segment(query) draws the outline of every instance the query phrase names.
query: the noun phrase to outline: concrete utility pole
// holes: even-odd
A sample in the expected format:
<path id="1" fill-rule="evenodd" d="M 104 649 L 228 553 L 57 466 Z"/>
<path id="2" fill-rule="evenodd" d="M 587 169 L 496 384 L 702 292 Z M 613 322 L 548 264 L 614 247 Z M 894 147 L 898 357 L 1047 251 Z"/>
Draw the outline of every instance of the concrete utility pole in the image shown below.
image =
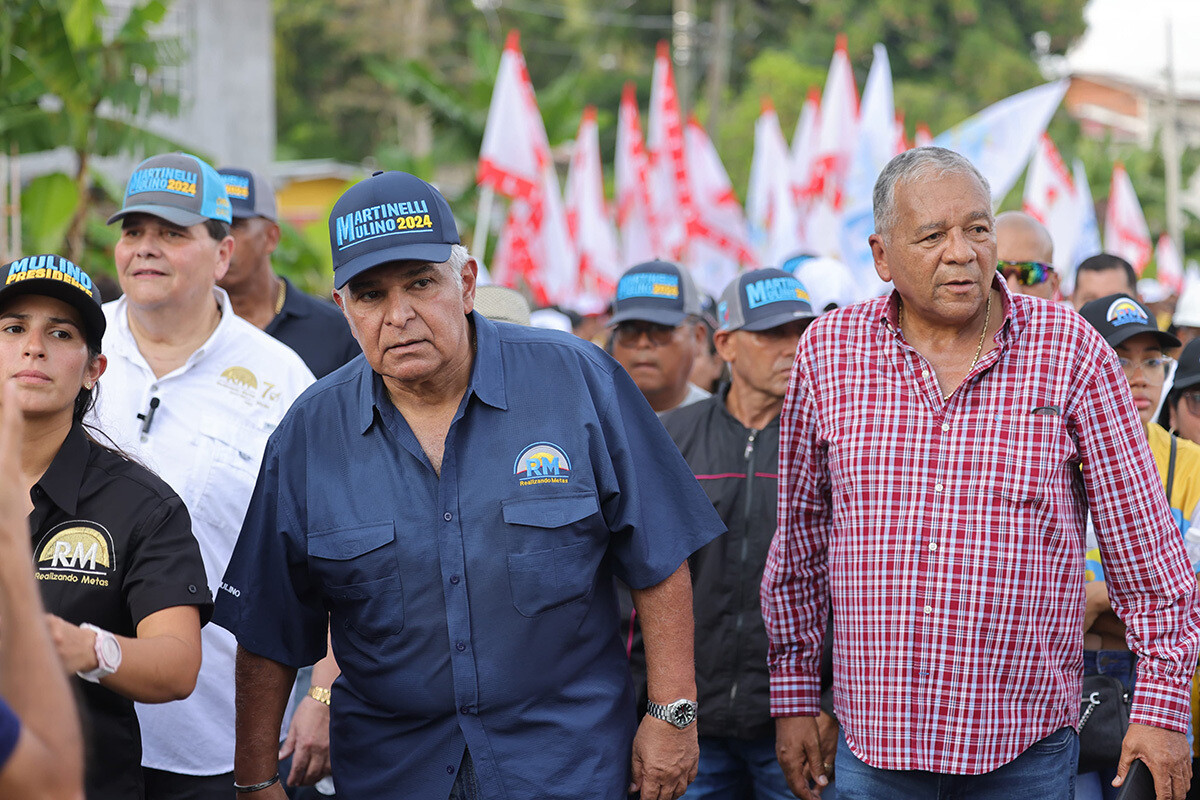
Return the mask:
<path id="1" fill-rule="evenodd" d="M 1163 121 L 1162 150 L 1164 160 L 1165 172 L 1167 231 L 1172 241 L 1181 253 L 1183 248 L 1182 229 L 1182 219 L 1180 199 L 1181 191 L 1181 154 L 1178 139 L 1178 104 L 1176 94 L 1172 22 L 1169 16 L 1166 22 L 1166 99 Z"/>
<path id="2" fill-rule="evenodd" d="M 717 0 L 714 9 L 714 38 L 706 85 L 706 99 L 708 107 L 708 115 L 706 128 L 710 138 L 716 141 L 718 134 L 718 127 L 721 114 L 722 95 L 728 82 L 731 57 L 732 37 L 732 0 Z"/>
<path id="3" fill-rule="evenodd" d="M 674 13 L 672 19 L 673 23 L 672 50 L 676 76 L 677 91 L 680 107 L 681 118 L 685 121 L 692 106 L 693 64 L 695 59 L 694 44 L 695 17 L 694 0 L 673 0 Z"/>

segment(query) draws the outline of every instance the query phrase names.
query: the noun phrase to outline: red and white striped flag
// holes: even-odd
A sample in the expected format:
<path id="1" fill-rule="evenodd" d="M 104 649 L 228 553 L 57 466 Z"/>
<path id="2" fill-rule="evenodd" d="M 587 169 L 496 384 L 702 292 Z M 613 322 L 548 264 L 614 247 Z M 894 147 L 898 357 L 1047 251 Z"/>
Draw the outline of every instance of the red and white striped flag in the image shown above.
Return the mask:
<path id="1" fill-rule="evenodd" d="M 739 266 L 752 266 L 756 260 L 749 246 L 746 221 L 727 173 L 708 135 L 694 118 L 689 119 L 686 131 L 686 149 L 691 202 L 687 224 L 687 245 L 684 262 L 699 287 L 716 298 L 737 273 Z"/>
<path id="2" fill-rule="evenodd" d="M 848 55 L 845 34 L 839 34 L 821 100 L 816 152 L 812 173 L 807 187 L 801 188 L 807 203 L 801 207 L 806 243 L 817 255 L 836 256 L 840 255 L 840 216 L 843 209 L 845 183 L 855 148 L 858 114 L 858 96 Z"/>
<path id="3" fill-rule="evenodd" d="M 478 183 L 512 200 L 503 236 L 506 245 L 497 249 L 492 268 L 494 280 L 503 285 L 514 286 L 519 276 L 525 280 L 540 304 L 570 302 L 577 288 L 576 261 L 570 244 L 562 201 L 545 129 L 520 47 L 517 31 L 509 34 L 501 61 L 485 128 L 477 175 Z"/>
<path id="4" fill-rule="evenodd" d="M 790 153 L 793 205 L 796 209 L 796 237 L 797 253 L 806 248 L 806 239 L 802 212 L 809 204 L 806 191 L 812 182 L 817 154 L 817 145 L 820 123 L 820 92 L 814 87 L 810 87 L 805 101 L 802 107 L 793 136 Z"/>
<path id="5" fill-rule="evenodd" d="M 649 186 L 649 159 L 644 145 L 639 113 L 633 83 L 627 83 L 624 88 L 619 110 L 615 160 L 615 196 L 620 243 L 620 268 L 627 269 L 640 263 L 652 260 L 664 251 L 658 236 L 658 229 L 654 218 Z"/>
<path id="6" fill-rule="evenodd" d="M 564 199 L 568 226 L 578 258 L 580 285 L 577 309 L 585 313 L 594 313 L 602 309 L 612 297 L 622 270 L 615 232 L 605 203 L 596 111 L 595 106 L 587 106 L 584 110 L 567 175 Z"/>
<path id="7" fill-rule="evenodd" d="M 1105 217 L 1104 238 L 1104 251 L 1124 257 L 1132 265 L 1139 276 L 1149 262 L 1152 254 L 1152 244 L 1147 224 L 1132 183 L 1122 163 L 1118 161 L 1114 166 L 1109 198 Z"/>
<path id="8" fill-rule="evenodd" d="M 1183 293 L 1185 281 L 1183 260 L 1178 248 L 1168 234 L 1164 233 L 1160 236 L 1155 250 L 1156 270 L 1156 277 L 1159 283 L 1177 295 Z"/>
<path id="9" fill-rule="evenodd" d="M 659 42 L 653 70 L 648 120 L 647 147 L 650 166 L 650 193 L 653 216 L 659 234 L 662 250 L 658 256 L 678 261 L 684 253 L 692 199 L 689 190 L 685 152 L 685 133 L 667 43 Z"/>

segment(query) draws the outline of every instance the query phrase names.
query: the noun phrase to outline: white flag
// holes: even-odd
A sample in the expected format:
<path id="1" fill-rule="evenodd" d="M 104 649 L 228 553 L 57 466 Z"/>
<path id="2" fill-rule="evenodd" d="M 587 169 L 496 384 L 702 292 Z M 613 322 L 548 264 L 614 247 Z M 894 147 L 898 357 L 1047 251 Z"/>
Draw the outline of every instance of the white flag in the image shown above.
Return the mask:
<path id="1" fill-rule="evenodd" d="M 692 203 L 687 224 L 687 246 L 684 262 L 698 286 L 710 295 L 717 297 L 738 272 L 739 266 L 752 266 L 755 261 L 749 247 L 746 221 L 727 173 L 708 135 L 695 119 L 690 118 L 686 130 L 687 169 Z"/>
<path id="2" fill-rule="evenodd" d="M 1114 166 L 1109 198 L 1105 217 L 1104 244 L 1105 251 L 1122 257 L 1130 263 L 1140 277 L 1151 256 L 1152 246 L 1149 230 L 1131 180 L 1122 163 L 1118 161 Z"/>
<path id="3" fill-rule="evenodd" d="M 1039 139 L 1065 94 L 1068 80 L 1061 80 L 1027 90 L 999 101 L 937 137 L 933 143 L 960 153 L 969 159 L 989 181 L 993 200 L 997 202 L 1004 198 L 1025 168 Z"/>
<path id="4" fill-rule="evenodd" d="M 1181 294 L 1185 285 L 1183 260 L 1178 249 L 1168 234 L 1164 233 L 1160 236 L 1155 250 L 1156 270 L 1156 276 L 1159 283 L 1177 295 Z"/>
<path id="5" fill-rule="evenodd" d="M 1024 187 L 1023 204 L 1024 211 L 1039 220 L 1049 230 L 1054 246 L 1053 260 L 1059 273 L 1072 268 L 1076 242 L 1080 234 L 1078 198 L 1072 179 L 1057 149 L 1048 135 L 1042 134 L 1029 166 Z"/>
<path id="6" fill-rule="evenodd" d="M 493 263 L 496 280 L 512 286 L 518 276 L 523 277 L 541 304 L 570 302 L 577 288 L 576 260 L 569 241 L 565 214 L 544 125 L 538 109 L 516 30 L 509 34 L 501 61 L 485 128 L 478 169 L 478 184 L 492 187 L 498 194 L 512 199 L 506 228 L 508 237 Z"/>
<path id="7" fill-rule="evenodd" d="M 787 145 L 775 110 L 769 101 L 765 101 L 763 110 L 755 125 L 755 141 L 747 199 L 747 215 L 750 227 L 751 240 L 762 257 L 762 263 L 777 265 L 797 253 L 800 247 L 799 228 L 789 164 L 790 158 Z"/>
<path id="8" fill-rule="evenodd" d="M 620 235 L 620 266 L 622 270 L 654 259 L 664 252 L 657 236 L 657 227 L 654 223 L 649 186 L 649 160 L 645 150 L 638 108 L 633 83 L 627 83 L 624 88 L 619 111 L 614 170 L 617 223 Z"/>
<path id="9" fill-rule="evenodd" d="M 801 204 L 801 215 L 806 245 L 816 254 L 837 257 L 840 253 L 840 217 L 844 209 L 844 190 L 855 146 L 858 115 L 857 91 L 847 51 L 846 36 L 839 34 L 822 96 L 815 159 L 809 185 L 802 190 L 806 202 Z"/>
<path id="10" fill-rule="evenodd" d="M 584 109 L 567 177 L 564 200 L 568 226 L 577 253 L 580 288 L 576 309 L 585 313 L 595 313 L 603 309 L 614 294 L 617 282 L 622 272 L 616 237 L 605 202 L 596 110 L 593 105 Z"/>
<path id="11" fill-rule="evenodd" d="M 667 42 L 659 42 L 653 70 L 648 121 L 647 145 L 652 212 L 663 251 L 658 256 L 672 260 L 680 260 L 685 247 L 687 234 L 686 225 L 691 201 L 687 179 L 683 123 L 668 50 Z"/>

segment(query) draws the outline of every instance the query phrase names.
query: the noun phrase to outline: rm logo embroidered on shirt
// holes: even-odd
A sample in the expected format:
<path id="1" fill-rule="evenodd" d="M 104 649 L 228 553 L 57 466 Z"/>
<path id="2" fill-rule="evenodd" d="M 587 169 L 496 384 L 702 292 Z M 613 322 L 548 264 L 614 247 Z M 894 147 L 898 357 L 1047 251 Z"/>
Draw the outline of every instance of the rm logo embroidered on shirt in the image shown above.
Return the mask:
<path id="1" fill-rule="evenodd" d="M 520 486 L 527 486 L 543 484 L 563 484 L 568 483 L 571 471 L 570 460 L 562 449 L 556 445 L 546 442 L 537 442 L 526 447 L 517 458 L 514 467 L 514 474 Z"/>
<path id="2" fill-rule="evenodd" d="M 99 586 L 108 586 L 115 567 L 115 555 L 111 534 L 97 522 L 75 520 L 58 525 L 44 536 L 35 549 L 37 576 L 39 580 L 67 582 Z"/>

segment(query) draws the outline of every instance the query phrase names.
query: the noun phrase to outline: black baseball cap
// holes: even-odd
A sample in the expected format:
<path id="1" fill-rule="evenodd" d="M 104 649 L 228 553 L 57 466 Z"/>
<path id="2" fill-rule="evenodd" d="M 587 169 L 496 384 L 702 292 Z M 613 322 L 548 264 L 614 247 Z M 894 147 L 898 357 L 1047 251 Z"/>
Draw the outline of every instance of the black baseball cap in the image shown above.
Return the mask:
<path id="1" fill-rule="evenodd" d="M 88 274 L 66 258 L 50 254 L 23 257 L 3 267 L 4 284 L 0 289 L 0 304 L 15 296 L 33 294 L 48 296 L 62 301 L 78 310 L 86 328 L 84 332 L 87 343 L 94 350 L 99 351 L 106 326 L 106 319 L 101 308 L 102 299 L 98 288 Z"/>
<path id="2" fill-rule="evenodd" d="M 438 190 L 423 180 L 403 171 L 375 172 L 370 178 L 349 188 L 336 202 L 329 219 L 329 227 L 334 273 L 334 286 L 339 289 L 360 273 L 383 264 L 398 261 L 446 262 L 450 257 L 452 246 L 461 242 L 450 207 Z"/>
<path id="3" fill-rule="evenodd" d="M 276 198 L 272 185 L 266 177 L 258 172 L 246 169 L 228 167 L 218 170 L 218 174 L 223 178 L 225 187 L 231 206 L 233 219 L 260 217 L 273 221 L 277 220 Z"/>
<path id="4" fill-rule="evenodd" d="M 1172 393 L 1190 388 L 1200 383 L 1200 338 L 1194 339 L 1184 346 L 1178 358 L 1171 388 Z"/>
<path id="5" fill-rule="evenodd" d="M 723 292 L 717 309 L 719 330 L 732 331 L 738 330 L 761 331 L 784 325 L 795 320 L 812 319 L 816 317 L 805 288 L 793 275 L 777 268 L 764 268 L 743 273 L 729 283 Z"/>
<path id="6" fill-rule="evenodd" d="M 1155 323 L 1154 315 L 1136 299 L 1126 294 L 1114 294 L 1086 303 L 1079 312 L 1105 339 L 1114 348 L 1123 342 L 1136 335 L 1147 333 L 1153 334 L 1164 348 L 1172 348 L 1180 346 L 1180 341 L 1174 336 L 1159 329 Z"/>
<path id="7" fill-rule="evenodd" d="M 702 313 L 700 297 L 695 285 L 687 270 L 675 264 L 664 261 L 650 261 L 630 268 L 619 279 L 613 307 L 613 314 L 608 323 L 610 327 L 626 321 L 642 321 L 671 326 L 678 326 L 691 316 L 700 317 Z"/>

